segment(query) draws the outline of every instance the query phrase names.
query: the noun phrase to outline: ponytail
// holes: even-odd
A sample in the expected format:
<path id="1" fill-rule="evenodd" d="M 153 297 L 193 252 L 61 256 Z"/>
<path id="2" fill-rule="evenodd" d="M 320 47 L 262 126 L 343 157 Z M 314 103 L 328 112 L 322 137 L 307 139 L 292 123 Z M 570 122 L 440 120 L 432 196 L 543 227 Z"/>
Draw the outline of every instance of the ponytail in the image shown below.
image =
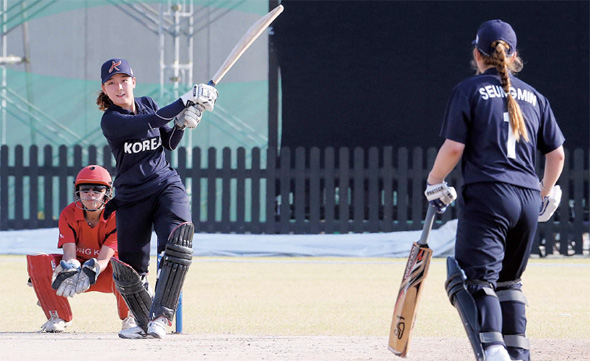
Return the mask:
<path id="1" fill-rule="evenodd" d="M 495 50 L 490 57 L 485 62 L 494 65 L 500 76 L 502 87 L 507 97 L 507 105 L 511 127 L 514 133 L 516 141 L 519 141 L 521 136 L 528 143 L 529 138 L 524 119 L 520 106 L 510 91 L 511 83 L 509 75 L 512 72 L 518 71 L 522 70 L 522 60 L 515 55 L 516 59 L 513 61 L 514 65 L 510 67 L 507 65 L 506 58 L 506 50 L 510 47 L 503 41 L 499 40 L 491 44 Z"/>
<path id="2" fill-rule="evenodd" d="M 99 110 L 104 111 L 106 111 L 113 103 L 109 97 L 101 90 L 98 94 L 98 96 L 96 100 L 96 104 L 98 105 Z"/>

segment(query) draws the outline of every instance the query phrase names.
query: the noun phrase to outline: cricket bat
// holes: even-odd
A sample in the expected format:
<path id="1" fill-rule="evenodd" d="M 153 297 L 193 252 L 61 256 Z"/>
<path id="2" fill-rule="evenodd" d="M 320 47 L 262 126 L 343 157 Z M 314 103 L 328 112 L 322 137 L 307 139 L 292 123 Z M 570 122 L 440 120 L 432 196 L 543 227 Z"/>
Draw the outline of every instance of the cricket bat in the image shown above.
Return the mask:
<path id="1" fill-rule="evenodd" d="M 411 332 L 414 326 L 418 306 L 422 290 L 428 271 L 433 252 L 428 246 L 427 242 L 431 231 L 435 216 L 435 208 L 429 205 L 422 233 L 419 241 L 413 243 L 404 272 L 395 305 L 393 315 L 390 332 L 388 348 L 396 355 L 405 358 L 408 354 Z"/>
<path id="2" fill-rule="evenodd" d="M 249 47 L 276 18 L 283 12 L 284 8 L 282 5 L 279 5 L 252 25 L 244 34 L 240 40 L 236 44 L 221 66 L 218 69 L 211 79 L 208 84 L 214 86 L 218 84 L 225 75 Z"/>
<path id="3" fill-rule="evenodd" d="M 248 29 L 236 44 L 225 60 L 207 84 L 215 87 L 239 59 L 243 54 L 252 44 L 284 10 L 283 6 L 279 5 L 257 21 Z M 204 108 L 201 104 L 195 104 L 191 101 L 189 101 L 189 105 L 198 107 L 202 112 Z"/>

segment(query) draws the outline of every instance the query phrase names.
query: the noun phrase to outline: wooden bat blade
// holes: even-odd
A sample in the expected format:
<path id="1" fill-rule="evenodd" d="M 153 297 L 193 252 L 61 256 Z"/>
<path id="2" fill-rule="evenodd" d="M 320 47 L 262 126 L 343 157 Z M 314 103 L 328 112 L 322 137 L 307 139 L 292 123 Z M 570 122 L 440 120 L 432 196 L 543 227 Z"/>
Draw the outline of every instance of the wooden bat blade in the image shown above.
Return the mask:
<path id="1" fill-rule="evenodd" d="M 284 8 L 282 5 L 279 5 L 252 25 L 237 43 L 232 50 L 224 62 L 213 76 L 209 83 L 209 84 L 214 86 L 218 83 L 241 56 L 272 22 L 283 12 Z"/>
<path id="2" fill-rule="evenodd" d="M 406 357 L 409 347 L 411 332 L 414 326 L 416 313 L 425 279 L 427 275 L 430 262 L 432 257 L 433 251 L 428 248 L 427 242 L 433 225 L 436 214 L 434 206 L 429 206 L 427 212 L 421 236 L 418 242 L 413 243 L 404 272 L 395 305 L 393 315 L 389 339 L 389 349 L 398 356 Z"/>
<path id="3" fill-rule="evenodd" d="M 426 246 L 421 246 L 415 242 L 412 247 L 399 290 L 394 309 L 389 338 L 388 348 L 396 355 L 402 357 L 406 357 L 409 347 L 411 332 L 414 326 L 418 306 L 421 294 L 428 271 L 433 251 Z"/>

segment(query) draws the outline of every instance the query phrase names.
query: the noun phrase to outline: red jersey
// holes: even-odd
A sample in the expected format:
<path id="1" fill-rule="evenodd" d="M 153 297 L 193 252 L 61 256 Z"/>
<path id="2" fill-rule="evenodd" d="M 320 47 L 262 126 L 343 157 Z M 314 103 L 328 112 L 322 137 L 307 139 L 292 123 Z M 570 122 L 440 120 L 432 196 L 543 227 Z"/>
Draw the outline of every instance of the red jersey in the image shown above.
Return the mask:
<path id="1" fill-rule="evenodd" d="M 84 211 L 76 206 L 75 202 L 68 205 L 61 213 L 59 219 L 59 235 L 58 248 L 62 248 L 65 243 L 76 243 L 76 255 L 78 259 L 86 260 L 97 257 L 102 246 L 104 245 L 116 251 L 114 257 L 117 257 L 117 241 L 115 211 L 105 221 L 101 213 L 105 210 L 101 210 L 100 219 L 99 223 L 93 228 L 89 226 L 84 217 Z"/>

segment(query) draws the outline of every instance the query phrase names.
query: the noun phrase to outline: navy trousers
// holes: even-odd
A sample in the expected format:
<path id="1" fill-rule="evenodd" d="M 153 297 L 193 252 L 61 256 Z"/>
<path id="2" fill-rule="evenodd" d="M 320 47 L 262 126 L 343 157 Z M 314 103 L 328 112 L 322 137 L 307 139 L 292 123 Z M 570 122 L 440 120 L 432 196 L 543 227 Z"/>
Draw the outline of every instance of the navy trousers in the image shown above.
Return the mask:
<path id="1" fill-rule="evenodd" d="M 464 270 L 468 279 L 479 280 L 491 283 L 495 287 L 497 282 L 513 281 L 519 279 L 526 268 L 536 230 L 537 222 L 541 201 L 539 191 L 513 186 L 506 183 L 473 183 L 464 187 L 462 191 L 462 213 L 459 219 L 455 252 L 457 261 Z"/>
<path id="2" fill-rule="evenodd" d="M 184 222 L 191 222 L 190 206 L 186 192 L 181 182 L 165 186 L 160 192 L 155 195 L 133 203 L 118 203 L 116 217 L 119 259 L 133 267 L 140 274 L 147 274 L 150 258 L 150 241 L 153 228 L 157 236 L 157 249 L 159 254 L 164 251 L 168 237 L 175 227 Z"/>
<path id="3" fill-rule="evenodd" d="M 513 186 L 508 184 L 491 182 L 466 185 L 462 191 L 462 212 L 458 224 L 455 253 L 456 259 L 466 273 L 468 289 L 473 295 L 478 307 L 481 332 L 499 332 L 505 335 L 526 335 L 526 316 L 524 303 L 511 301 L 500 302 L 498 298 L 483 291 L 487 287 L 498 290 L 512 289 L 520 291 L 521 287 L 520 279 L 527 266 L 535 234 L 541 201 L 539 191 Z M 519 359 L 528 360 L 530 356 L 528 350 L 509 347 L 510 355 Z"/>

